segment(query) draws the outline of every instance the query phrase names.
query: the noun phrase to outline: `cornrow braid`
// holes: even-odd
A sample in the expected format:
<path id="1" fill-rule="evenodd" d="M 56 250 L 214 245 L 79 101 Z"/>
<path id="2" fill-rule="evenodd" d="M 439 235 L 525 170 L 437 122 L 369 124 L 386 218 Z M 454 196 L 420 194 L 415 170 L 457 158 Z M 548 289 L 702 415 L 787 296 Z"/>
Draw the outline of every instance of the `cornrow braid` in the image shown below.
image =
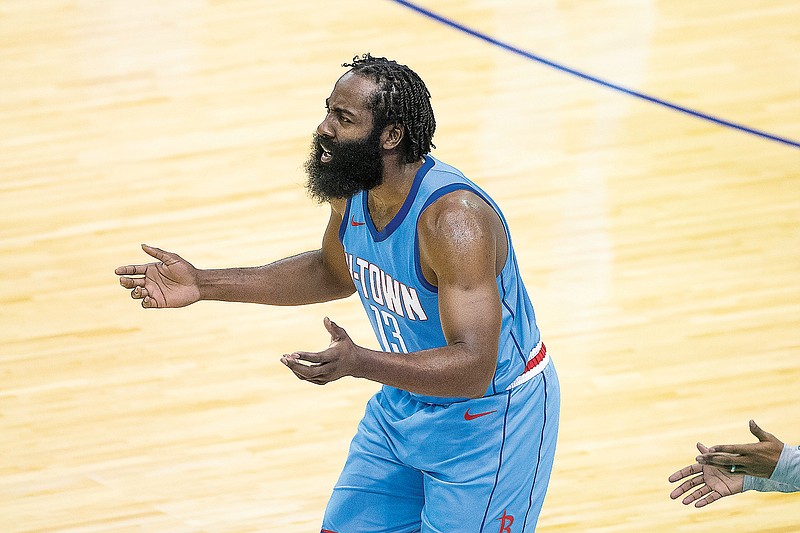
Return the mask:
<path id="1" fill-rule="evenodd" d="M 343 63 L 343 67 L 350 67 L 353 72 L 372 79 L 377 83 L 379 88 L 375 93 L 372 105 L 375 127 L 382 128 L 390 124 L 402 125 L 406 131 L 402 147 L 404 151 L 404 162 L 409 163 L 415 162 L 435 148 L 432 139 L 436 126 L 435 118 L 430 101 L 431 96 L 421 77 L 408 67 L 383 57 L 374 57 L 367 53 L 361 56 L 355 56 L 351 63 Z"/>

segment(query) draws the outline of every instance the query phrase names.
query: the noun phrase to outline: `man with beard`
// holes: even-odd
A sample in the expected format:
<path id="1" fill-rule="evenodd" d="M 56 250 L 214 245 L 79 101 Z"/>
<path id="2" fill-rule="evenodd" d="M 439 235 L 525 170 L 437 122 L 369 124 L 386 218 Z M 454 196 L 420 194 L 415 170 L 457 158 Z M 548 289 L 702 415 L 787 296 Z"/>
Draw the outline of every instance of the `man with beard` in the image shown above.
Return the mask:
<path id="1" fill-rule="evenodd" d="M 344 330 L 326 317 L 323 322 L 332 339 L 329 347 L 319 352 L 297 351 L 280 359 L 300 379 L 322 385 L 345 376 L 374 380 L 384 387 L 369 401 L 323 519 L 322 532 L 510 532 L 534 530 L 552 469 L 559 415 L 560 393 L 556 372 L 542 343 L 530 300 L 522 282 L 506 224 L 498 206 L 460 171 L 430 156 L 435 123 L 428 90 L 420 77 L 405 65 L 368 55 L 354 58 L 326 101 L 327 115 L 318 127 L 306 166 L 310 196 L 331 205 L 331 213 L 321 248 L 256 268 L 198 270 L 176 254 L 145 246 L 144 250 L 160 262 L 117 268 L 120 281 L 145 308 L 181 307 L 205 299 L 283 305 L 298 305 L 332 300 L 358 293 L 382 350 L 376 351 L 356 345 Z"/>

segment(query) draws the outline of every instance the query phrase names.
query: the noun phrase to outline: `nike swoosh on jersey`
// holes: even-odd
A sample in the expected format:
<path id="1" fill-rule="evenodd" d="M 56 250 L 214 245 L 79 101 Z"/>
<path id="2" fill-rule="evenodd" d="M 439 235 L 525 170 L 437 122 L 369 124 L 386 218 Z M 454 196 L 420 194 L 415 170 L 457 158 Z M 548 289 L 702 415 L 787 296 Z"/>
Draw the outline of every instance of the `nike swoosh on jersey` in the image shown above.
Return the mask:
<path id="1" fill-rule="evenodd" d="M 489 411 L 480 413 L 475 413 L 473 414 L 469 412 L 469 408 L 464 414 L 464 419 L 468 421 L 474 420 L 474 419 L 488 415 L 496 412 L 496 410 Z"/>
<path id="2" fill-rule="evenodd" d="M 365 224 L 365 222 L 358 222 L 353 219 L 351 219 L 351 226 L 361 226 Z"/>

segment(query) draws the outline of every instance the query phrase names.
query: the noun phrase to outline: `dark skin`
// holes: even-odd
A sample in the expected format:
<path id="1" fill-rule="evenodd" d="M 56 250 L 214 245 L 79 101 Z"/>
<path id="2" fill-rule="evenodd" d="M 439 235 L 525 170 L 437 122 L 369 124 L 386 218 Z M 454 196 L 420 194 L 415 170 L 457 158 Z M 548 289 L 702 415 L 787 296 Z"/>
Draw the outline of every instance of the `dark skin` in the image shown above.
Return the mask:
<path id="1" fill-rule="evenodd" d="M 784 443 L 772 434 L 761 429 L 754 420 L 749 420 L 749 429 L 759 442 L 755 443 L 731 445 L 719 445 L 713 446 L 705 453 L 697 458 L 698 463 L 729 469 L 735 465 L 736 472 L 759 477 L 769 478 L 773 472 L 783 451 Z"/>
<path id="2" fill-rule="evenodd" d="M 440 317 L 447 346 L 405 354 L 375 351 L 356 345 L 344 330 L 326 317 L 323 322 L 332 339 L 329 346 L 321 352 L 295 352 L 280 359 L 298 378 L 322 385 L 348 375 L 368 379 L 419 394 L 446 397 L 481 397 L 489 386 L 496 366 L 501 320 L 501 304 L 495 280 L 507 257 L 507 242 L 503 224 L 492 208 L 470 192 L 456 191 L 441 198 L 427 208 L 419 219 L 418 232 L 423 274 L 429 282 L 438 287 Z M 200 271 L 176 254 L 143 245 L 143 250 L 160 261 L 144 265 L 130 265 L 117 268 L 121 285 L 132 290 L 132 298 L 141 299 L 144 308 L 182 307 L 203 299 L 282 305 L 298 305 L 344 298 L 355 292 L 338 234 L 346 203 L 343 198 L 330 201 L 331 214 L 320 248 L 260 267 Z M 369 103 L 377 85 L 371 80 L 348 71 L 338 80 L 327 102 L 328 113 L 316 130 L 325 140 L 346 141 L 366 138 L 374 126 Z M 423 162 L 404 163 L 400 149 L 405 133 L 402 125 L 387 125 L 380 134 L 383 174 L 383 183 L 370 191 L 368 205 L 374 225 L 381 230 L 399 211 Z"/>
<path id="3" fill-rule="evenodd" d="M 697 442 L 697 447 L 701 454 L 696 459 L 697 463 L 686 467 L 668 477 L 671 482 L 684 481 L 670 495 L 675 499 L 685 495 L 682 502 L 687 505 L 695 501 L 695 507 L 703 507 L 721 498 L 742 492 L 743 488 L 743 476 L 748 475 L 766 478 L 771 477 L 785 444 L 773 435 L 760 428 L 754 420 L 749 420 L 749 427 L 752 434 L 760 441 L 756 443 L 729 445 L 718 445 L 708 448 Z M 731 467 L 735 467 L 735 472 L 731 472 Z"/>

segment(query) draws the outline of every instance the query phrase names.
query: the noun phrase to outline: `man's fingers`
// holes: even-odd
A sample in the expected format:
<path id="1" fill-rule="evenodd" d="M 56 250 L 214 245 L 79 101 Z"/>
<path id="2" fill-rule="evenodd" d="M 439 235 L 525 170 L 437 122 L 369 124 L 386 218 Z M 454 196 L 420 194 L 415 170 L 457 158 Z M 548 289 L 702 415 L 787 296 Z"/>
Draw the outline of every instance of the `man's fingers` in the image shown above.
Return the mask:
<path id="1" fill-rule="evenodd" d="M 705 506 L 716 501 L 722 497 L 721 493 L 712 490 L 709 494 L 695 503 L 695 508 L 700 508 Z"/>
<path id="2" fill-rule="evenodd" d="M 149 255 L 163 262 L 166 262 L 173 257 L 174 254 L 165 251 L 161 249 L 144 244 L 140 245 L 144 251 Z"/>
<path id="3" fill-rule="evenodd" d="M 697 474 L 702 471 L 702 466 L 698 464 L 695 464 L 685 467 L 669 476 L 669 482 L 675 482 L 680 480 L 691 475 Z"/>
<path id="4" fill-rule="evenodd" d="M 321 354 L 317 353 L 303 352 L 294 352 L 292 355 L 293 358 L 300 361 L 306 361 L 312 363 L 321 363 L 325 361 Z"/>
<path id="5" fill-rule="evenodd" d="M 145 275 L 148 264 L 143 264 L 141 265 L 128 265 L 117 267 L 115 270 L 115 274 L 120 275 Z"/>
<path id="6" fill-rule="evenodd" d="M 670 494 L 670 498 L 674 500 L 679 498 L 684 495 L 687 491 L 691 489 L 691 485 L 689 485 L 687 481 L 674 489 Z"/>
<path id="7" fill-rule="evenodd" d="M 707 485 L 703 485 L 703 486 L 687 495 L 682 501 L 683 505 L 687 505 L 711 493 L 712 489 Z"/>
<path id="8" fill-rule="evenodd" d="M 709 464 L 717 466 L 730 466 L 736 464 L 741 464 L 742 457 L 736 454 L 722 453 L 713 452 L 715 453 L 707 453 L 702 455 L 697 458 L 698 462 L 702 462 L 705 464 Z"/>
<path id="9" fill-rule="evenodd" d="M 136 286 L 131 292 L 131 297 L 134 299 L 141 299 L 145 297 L 149 296 L 149 294 L 147 290 L 142 286 Z"/>
<path id="10" fill-rule="evenodd" d="M 306 380 L 306 378 L 302 375 L 300 374 L 288 365 L 289 364 L 284 363 L 287 367 L 291 368 L 290 369 L 297 378 L 301 380 Z"/>
<path id="11" fill-rule="evenodd" d="M 683 492 L 680 487 L 676 487 L 670 494 L 670 498 L 674 500 L 680 497 L 683 493 Z"/>
<path id="12" fill-rule="evenodd" d="M 317 378 L 325 372 L 320 369 L 320 365 L 308 365 L 299 361 L 294 355 L 288 356 L 281 357 L 281 362 L 288 367 L 300 378 L 306 380 L 312 380 Z"/>
<path id="13" fill-rule="evenodd" d="M 141 275 L 145 275 L 148 268 L 156 263 L 147 263 L 149 264 L 126 265 L 117 267 L 115 270 L 115 274 L 122 276 Z M 173 258 L 174 254 L 142 243 L 141 247 L 147 254 L 163 262 Z"/>
<path id="14" fill-rule="evenodd" d="M 149 296 L 145 296 L 142 300 L 142 304 L 141 304 L 143 308 L 159 308 L 158 302 L 152 297 L 148 295 Z"/>
<path id="15" fill-rule="evenodd" d="M 748 453 L 754 444 L 744 444 L 740 445 L 716 445 L 709 448 L 703 455 L 721 454 L 738 455 L 743 455 Z"/>
<path id="16" fill-rule="evenodd" d="M 704 484 L 705 482 L 703 475 L 699 475 L 687 480 L 682 483 L 671 492 L 670 496 L 672 499 L 676 499 L 682 495 L 690 493 L 694 488 Z M 693 501 L 700 496 L 696 496 L 689 501 Z M 695 494 L 698 491 L 694 491 Z M 689 494 L 688 498 L 692 494 Z"/>
<path id="17" fill-rule="evenodd" d="M 143 287 L 145 283 L 145 278 L 132 278 L 121 276 L 119 280 L 121 286 L 125 288 L 130 289 L 137 287 Z"/>

